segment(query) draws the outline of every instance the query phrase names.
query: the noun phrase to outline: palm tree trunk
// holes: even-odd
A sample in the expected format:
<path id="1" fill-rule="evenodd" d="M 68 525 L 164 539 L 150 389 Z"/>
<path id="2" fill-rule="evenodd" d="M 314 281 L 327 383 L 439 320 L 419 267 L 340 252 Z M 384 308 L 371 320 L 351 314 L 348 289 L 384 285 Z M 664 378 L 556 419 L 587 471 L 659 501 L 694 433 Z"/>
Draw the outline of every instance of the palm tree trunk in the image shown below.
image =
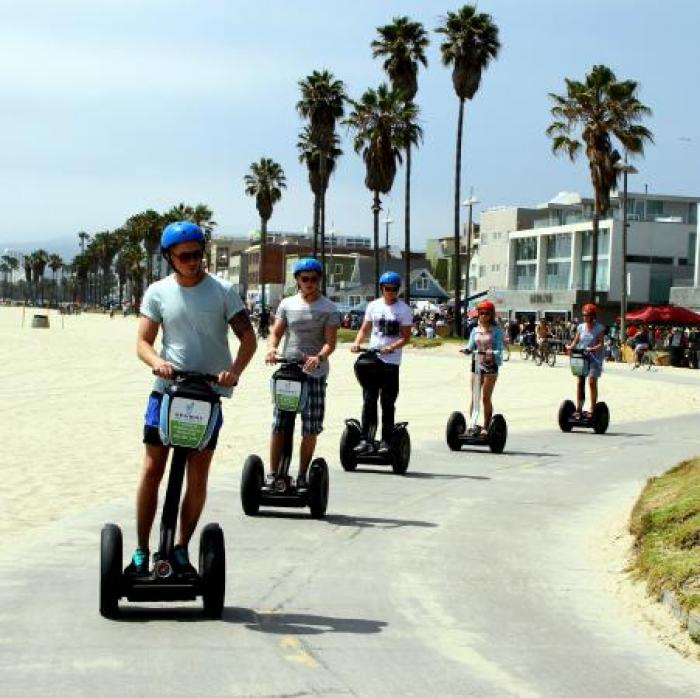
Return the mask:
<path id="1" fill-rule="evenodd" d="M 599 213 L 596 205 L 594 212 L 592 222 L 592 248 L 591 271 L 591 278 L 589 294 L 590 294 L 590 302 L 595 304 L 595 299 L 597 287 L 598 246 L 599 224 Z"/>
<path id="2" fill-rule="evenodd" d="M 261 295 L 261 313 L 264 313 L 265 309 L 265 285 L 264 281 L 266 237 L 267 231 L 267 221 L 265 218 L 261 218 L 261 245 L 259 265 L 259 283 Z"/>
<path id="3" fill-rule="evenodd" d="M 455 298 L 453 335 L 457 337 L 461 336 L 462 329 L 461 306 L 461 271 L 460 238 L 460 195 L 461 173 L 461 158 L 462 138 L 464 107 L 464 99 L 460 99 L 459 108 L 456 153 L 455 178 L 454 213 L 454 264 Z"/>
<path id="4" fill-rule="evenodd" d="M 379 282 L 379 272 L 380 268 L 379 251 L 379 214 L 381 210 L 379 191 L 375 190 L 374 195 L 374 199 L 372 209 L 374 217 L 374 271 L 375 293 L 375 297 L 380 297 Z"/>
<path id="5" fill-rule="evenodd" d="M 321 208 L 320 196 L 315 194 L 314 197 L 314 206 L 313 229 L 313 256 L 315 259 L 318 255 L 318 236 L 320 217 L 320 206 Z"/>
<path id="6" fill-rule="evenodd" d="M 410 192 L 411 170 L 411 144 L 407 142 L 406 151 L 406 174 L 405 197 L 405 210 L 404 214 L 405 228 L 404 254 L 405 256 L 404 263 L 404 300 L 408 305 L 410 302 L 410 241 L 411 237 L 410 226 Z"/>

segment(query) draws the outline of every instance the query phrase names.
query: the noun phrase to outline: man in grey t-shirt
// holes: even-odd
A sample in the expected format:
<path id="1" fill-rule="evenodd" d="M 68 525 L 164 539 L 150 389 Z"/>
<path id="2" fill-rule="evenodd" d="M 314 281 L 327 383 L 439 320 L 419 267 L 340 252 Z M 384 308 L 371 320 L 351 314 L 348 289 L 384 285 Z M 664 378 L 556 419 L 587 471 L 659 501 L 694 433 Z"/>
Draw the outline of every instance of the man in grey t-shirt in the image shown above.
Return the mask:
<path id="1" fill-rule="evenodd" d="M 302 258 L 296 264 L 293 271 L 298 287 L 297 295 L 283 299 L 277 310 L 275 322 L 270 333 L 266 363 L 274 365 L 280 342 L 285 336 L 284 358 L 304 358 L 303 370 L 307 373 L 307 400 L 302 412 L 302 440 L 300 448 L 297 488 L 306 489 L 306 472 L 314 453 L 318 434 L 322 432 L 325 406 L 326 378 L 329 370 L 328 358 L 335 349 L 338 328 L 340 324 L 340 314 L 335 304 L 320 294 L 319 285 L 323 272 L 321 264 L 314 258 Z M 283 443 L 282 421 L 279 411 L 274 409 L 270 451 L 270 466 L 269 483 L 274 481 L 282 455 Z"/>

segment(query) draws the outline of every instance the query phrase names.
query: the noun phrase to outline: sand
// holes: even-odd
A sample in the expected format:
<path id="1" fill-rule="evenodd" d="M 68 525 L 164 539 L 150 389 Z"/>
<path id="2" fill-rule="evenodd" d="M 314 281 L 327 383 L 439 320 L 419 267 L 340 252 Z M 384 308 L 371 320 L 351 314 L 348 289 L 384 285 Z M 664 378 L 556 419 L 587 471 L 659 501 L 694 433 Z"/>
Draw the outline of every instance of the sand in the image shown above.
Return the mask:
<path id="1" fill-rule="evenodd" d="M 0 541 L 7 542 L 12 536 L 37 530 L 66 515 L 134 493 L 142 456 L 142 417 L 153 380 L 149 370 L 135 355 L 136 318 L 93 314 L 61 317 L 51 312 L 51 329 L 31 329 L 29 320 L 34 311 L 28 309 L 24 328 L 20 308 L 0 308 L 0 421 L 4 448 L 0 469 Z M 397 404 L 397 419 L 410 421 L 413 444 L 426 440 L 443 440 L 445 420 L 453 409 L 467 409 L 467 361 L 452 344 L 437 349 L 406 349 L 401 376 L 401 392 Z M 635 379 L 627 366 L 613 366 L 606 374 L 600 392 L 611 408 L 615 424 L 700 410 L 700 371 L 663 368 L 663 374 Z M 224 402 L 225 421 L 213 467 L 212 477 L 237 471 L 249 453 L 256 452 L 266 458 L 271 411 L 269 392 L 270 368 L 263 364 L 264 347 L 260 346 L 232 399 Z M 573 391 L 573 382 L 565 360 L 553 368 L 536 366 L 515 357 L 503 367 L 495 395 L 495 406 L 508 416 L 510 443 L 516 443 L 518 430 L 553 428 L 559 402 Z M 335 458 L 345 417 L 360 417 L 361 393 L 354 377 L 349 346 L 340 344 L 331 361 L 325 429 L 319 440 L 318 452 Z M 236 350 L 236 338 L 231 334 L 232 352 Z"/>

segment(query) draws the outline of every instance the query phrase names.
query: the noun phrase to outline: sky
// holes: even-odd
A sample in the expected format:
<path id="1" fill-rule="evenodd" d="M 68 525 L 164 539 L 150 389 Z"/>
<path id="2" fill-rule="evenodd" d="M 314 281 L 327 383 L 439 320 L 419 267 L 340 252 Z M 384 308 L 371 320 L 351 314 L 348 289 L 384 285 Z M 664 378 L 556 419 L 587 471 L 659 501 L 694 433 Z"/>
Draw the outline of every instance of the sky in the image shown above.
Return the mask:
<path id="1" fill-rule="evenodd" d="M 378 27 L 403 14 L 422 22 L 430 32 L 429 67 L 419 73 L 418 102 L 425 139 L 413 156 L 412 227 L 416 250 L 429 238 L 452 234 L 455 142 L 458 106 L 449 71 L 439 61 L 440 36 L 433 32 L 446 12 L 461 6 L 448 0 L 260 0 L 256 2 L 227 0 L 0 0 L 0 211 L 0 245 L 77 247 L 77 231 L 113 230 L 134 213 L 151 207 L 162 212 L 181 201 L 211 206 L 220 234 L 243 235 L 260 224 L 253 200 L 243 194 L 243 176 L 259 157 L 272 157 L 283 166 L 289 184 L 268 225 L 273 230 L 300 230 L 312 224 L 312 199 L 304 167 L 297 161 L 296 142 L 302 123 L 294 108 L 299 97 L 298 81 L 316 69 L 327 69 L 344 81 L 351 98 L 387 79 L 369 47 Z M 700 4 L 693 0 L 670 0 L 662 5 L 649 0 L 479 0 L 479 10 L 491 14 L 500 31 L 501 53 L 483 76 L 481 90 L 466 104 L 461 198 L 466 199 L 472 186 L 479 203 L 474 212 L 501 205 L 533 205 L 549 200 L 559 191 L 591 192 L 586 158 L 573 162 L 552 156 L 545 130 L 550 121 L 548 92 L 564 92 L 564 77 L 582 79 L 595 63 L 607 64 L 621 78 L 640 82 L 639 98 L 654 111 L 646 124 L 656 136 L 630 180 L 630 190 L 700 195 L 700 91 L 698 87 Z M 372 235 L 371 195 L 364 186 L 364 167 L 344 127 L 340 127 L 344 153 L 327 195 L 327 223 L 340 234 Z M 390 210 L 392 243 L 403 240 L 404 173 L 402 168 L 383 207 Z"/>

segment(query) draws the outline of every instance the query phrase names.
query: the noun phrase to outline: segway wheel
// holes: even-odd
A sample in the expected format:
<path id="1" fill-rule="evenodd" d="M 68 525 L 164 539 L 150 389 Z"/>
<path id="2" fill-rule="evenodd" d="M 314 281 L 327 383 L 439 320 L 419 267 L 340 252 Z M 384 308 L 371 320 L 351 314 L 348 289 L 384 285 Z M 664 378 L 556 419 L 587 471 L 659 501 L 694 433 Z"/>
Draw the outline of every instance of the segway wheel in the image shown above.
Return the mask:
<path id="1" fill-rule="evenodd" d="M 355 471 L 357 466 L 357 459 L 354 452 L 354 448 L 360 443 L 360 433 L 354 427 L 346 426 L 341 437 L 340 444 L 340 459 L 343 469 L 348 472 Z"/>
<path id="2" fill-rule="evenodd" d="M 461 448 L 461 443 L 460 438 L 466 430 L 466 421 L 464 415 L 460 412 L 456 411 L 451 414 L 448 420 L 446 428 L 446 439 L 448 447 L 453 451 L 459 451 Z"/>
<path id="3" fill-rule="evenodd" d="M 249 516 L 253 516 L 257 514 L 260 506 L 261 492 L 264 480 L 264 467 L 262 461 L 259 456 L 252 454 L 246 459 L 242 472 L 240 493 L 242 506 L 244 513 Z"/>
<path id="4" fill-rule="evenodd" d="M 409 465 L 411 452 L 411 447 L 410 436 L 405 428 L 400 430 L 392 436 L 391 448 L 392 466 L 394 474 L 404 474 L 407 470 Z"/>
<path id="5" fill-rule="evenodd" d="M 507 439 L 507 424 L 504 418 L 501 414 L 496 414 L 492 419 L 488 433 L 488 444 L 491 452 L 499 454 L 503 452 Z"/>
<path id="6" fill-rule="evenodd" d="M 324 517 L 326 512 L 329 495 L 329 473 L 326 461 L 322 458 L 315 458 L 310 465 L 308 478 L 309 490 L 309 505 L 311 517 L 315 519 L 319 519 Z"/>
<path id="7" fill-rule="evenodd" d="M 214 522 L 205 526 L 201 533 L 199 553 L 199 572 L 202 584 L 202 594 L 204 613 L 206 617 L 213 619 L 219 619 L 222 614 L 224 604 L 226 576 L 226 570 L 224 536 L 221 527 Z"/>
<path id="8" fill-rule="evenodd" d="M 121 597 L 121 587 L 122 567 L 123 545 L 121 529 L 114 524 L 106 524 L 101 531 L 101 550 L 100 561 L 101 565 L 100 586 L 100 614 L 107 619 L 117 617 L 119 610 L 118 602 Z"/>
<path id="9" fill-rule="evenodd" d="M 594 432 L 597 434 L 603 434 L 608 430 L 610 416 L 608 407 L 605 402 L 597 403 L 593 411 L 592 419 Z"/>
<path id="10" fill-rule="evenodd" d="M 571 419 L 576 409 L 574 403 L 570 400 L 566 400 L 561 403 L 558 414 L 558 421 L 561 431 L 566 432 L 571 432 L 572 428 Z"/>

